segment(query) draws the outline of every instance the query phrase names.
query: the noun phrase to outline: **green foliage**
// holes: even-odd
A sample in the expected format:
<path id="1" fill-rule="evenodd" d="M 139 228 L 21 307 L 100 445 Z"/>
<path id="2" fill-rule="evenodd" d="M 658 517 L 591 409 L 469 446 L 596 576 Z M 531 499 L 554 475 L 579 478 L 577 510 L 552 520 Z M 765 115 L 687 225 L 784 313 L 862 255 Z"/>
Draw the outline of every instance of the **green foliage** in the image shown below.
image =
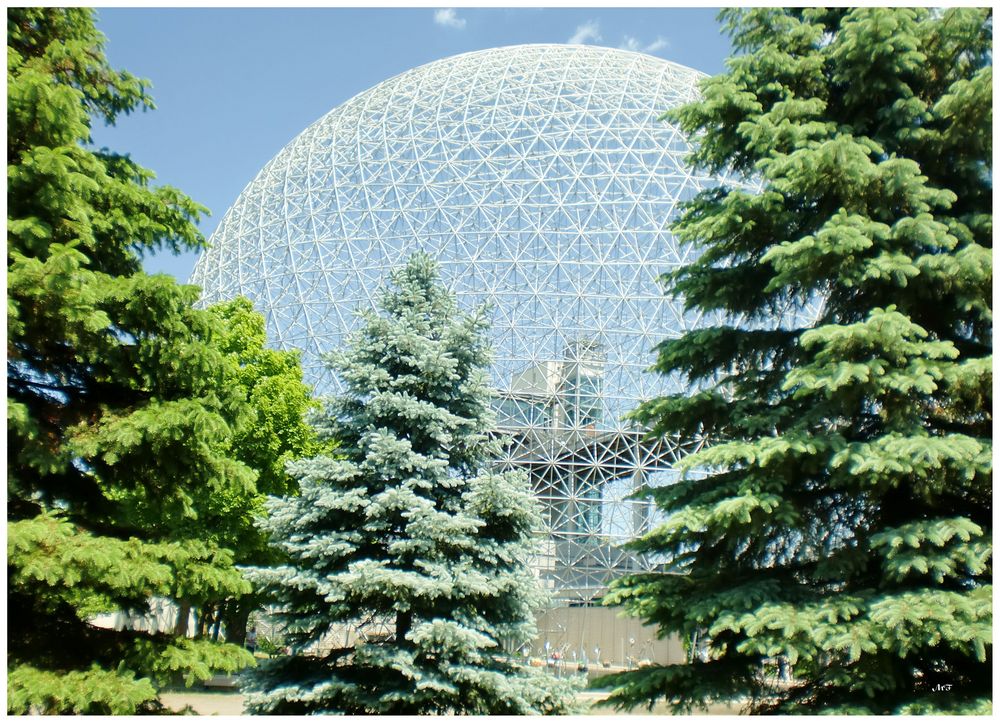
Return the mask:
<path id="1" fill-rule="evenodd" d="M 251 653 L 238 646 L 218 643 L 211 641 L 186 638 L 175 638 L 166 643 L 157 644 L 147 639 L 136 640 L 132 657 L 137 665 L 148 672 L 158 684 L 164 685 L 179 675 L 187 687 L 219 673 L 234 673 L 254 663 Z"/>
<path id="2" fill-rule="evenodd" d="M 704 253 L 693 263 L 665 276 L 670 292 L 683 296 L 689 309 L 726 311 L 732 322 L 661 343 L 656 371 L 687 376 L 693 390 L 644 403 L 635 414 L 654 434 L 706 441 L 680 463 L 684 474 L 678 484 L 646 492 L 669 516 L 664 524 L 631 545 L 636 551 L 661 555 L 667 573 L 633 574 L 615 582 L 606 601 L 689 641 L 695 635 L 707 646 L 690 664 L 640 669 L 611 677 L 611 703 L 625 708 L 664 699 L 677 711 L 689 711 L 715 700 L 742 700 L 756 713 L 983 713 L 991 711 L 992 501 L 991 14 L 980 9 L 741 9 L 722 13 L 740 54 L 728 60 L 728 72 L 703 83 L 703 99 L 672 114 L 695 144 L 692 164 L 761 181 L 759 192 L 725 186 L 704 192 L 687 204 L 673 230 Z M 780 685 L 771 669 L 775 658 L 788 660 L 792 681 Z M 812 317 L 802 310 L 817 301 L 822 309 Z"/>
<path id="3" fill-rule="evenodd" d="M 62 607 L 73 609 L 81 620 L 151 596 L 182 597 L 193 595 L 209 596 L 222 593 L 249 592 L 249 585 L 233 566 L 232 554 L 197 539 L 163 542 L 151 542 L 134 537 L 123 539 L 91 533 L 69 523 L 58 513 L 45 512 L 30 519 L 10 522 L 8 529 L 8 556 L 20 562 L 11 572 L 8 582 L 20 589 L 35 589 L 42 612 L 57 614 Z"/>
<path id="4" fill-rule="evenodd" d="M 219 321 L 222 331 L 213 342 L 225 356 L 224 384 L 248 404 L 249 422 L 236 430 L 231 443 L 231 456 L 257 472 L 256 487 L 240 489 L 232 488 L 212 496 L 205 511 L 195 523 L 214 542 L 233 551 L 236 565 L 266 565 L 278 562 L 281 558 L 269 544 L 267 535 L 255 525 L 257 518 L 266 512 L 264 504 L 267 495 L 285 495 L 294 492 L 294 481 L 283 468 L 290 459 L 315 453 L 332 445 L 321 445 L 305 418 L 317 406 L 302 378 L 299 352 L 267 349 L 264 317 L 254 310 L 248 298 L 240 298 L 209 307 L 208 312 Z M 218 621 L 224 622 L 227 640 L 240 644 L 244 642 L 247 619 L 263 603 L 259 594 L 248 593 L 236 596 L 187 601 L 201 603 L 200 620 L 204 629 Z"/>
<path id="5" fill-rule="evenodd" d="M 213 499 L 254 494 L 254 472 L 228 455 L 238 433 L 250 420 L 247 404 L 226 382 L 227 358 L 214 342 L 220 326 L 212 315 L 192 308 L 198 290 L 141 271 L 141 255 L 154 250 L 182 251 L 200 248 L 204 242 L 193 222 L 205 210 L 173 188 L 151 185 L 153 175 L 124 156 L 90 146 L 91 118 L 112 122 L 120 114 L 152 107 L 143 81 L 108 67 L 91 11 L 83 9 L 20 8 L 8 10 L 8 235 L 7 239 L 8 559 L 8 711 L 26 713 L 127 713 L 156 710 L 156 687 L 175 673 L 190 681 L 248 664 L 251 657 L 239 648 L 178 640 L 168 635 L 103 629 L 91 624 L 95 615 L 120 610 L 143 613 L 152 597 L 201 600 L 246 593 L 248 586 L 234 568 L 233 557 L 205 532 Z"/>
<path id="6" fill-rule="evenodd" d="M 337 713 L 360 714 L 519 714 L 568 712 L 573 685 L 521 667 L 508 651 L 534 634 L 533 612 L 543 599 L 527 562 L 534 553 L 532 534 L 539 517 L 526 481 L 520 475 L 491 473 L 488 466 L 499 447 L 489 436 L 494 422 L 486 371 L 489 361 L 483 314 L 458 315 L 455 298 L 440 286 L 436 263 L 420 253 L 391 277 L 393 286 L 381 296 L 381 313 L 362 312 L 363 328 L 352 336 L 350 349 L 333 355 L 332 363 L 347 388 L 343 395 L 328 401 L 317 425 L 323 438 L 337 440 L 339 457 L 321 454 L 289 464 L 301 495 L 272 498 L 264 528 L 289 562 L 252 571 L 249 578 L 270 593 L 292 655 L 270 659 L 246 675 L 247 706 L 250 712 L 276 714 Z M 392 633 L 343 643 L 342 632 L 331 638 L 333 628 L 382 622 Z"/>
<path id="7" fill-rule="evenodd" d="M 252 418 L 233 438 L 233 449 L 238 459 L 258 472 L 256 488 L 261 495 L 284 495 L 292 491 L 294 484 L 285 469 L 287 461 L 318 452 L 320 446 L 313 429 L 306 421 L 306 417 L 316 406 L 310 395 L 310 388 L 303 381 L 299 352 L 266 348 L 265 318 L 254 310 L 249 299 L 241 298 L 214 305 L 207 310 L 221 320 L 224 331 L 216 340 L 216 344 L 231 362 L 226 371 L 226 387 L 239 389 L 248 403 Z"/>
<path id="8" fill-rule="evenodd" d="M 22 665 L 8 670 L 8 713 L 19 715 L 39 714 L 48 711 L 74 711 L 81 714 L 129 715 L 138 712 L 151 712 L 156 710 L 155 704 L 156 690 L 147 678 L 135 679 L 132 673 L 120 674 L 94 666 L 88 670 L 73 671 L 65 674 L 42 670 L 29 665 Z"/>
<path id="9" fill-rule="evenodd" d="M 283 653 L 285 646 L 279 635 L 273 638 L 263 635 L 259 635 L 256 647 L 256 651 L 265 654 L 270 658 Z"/>

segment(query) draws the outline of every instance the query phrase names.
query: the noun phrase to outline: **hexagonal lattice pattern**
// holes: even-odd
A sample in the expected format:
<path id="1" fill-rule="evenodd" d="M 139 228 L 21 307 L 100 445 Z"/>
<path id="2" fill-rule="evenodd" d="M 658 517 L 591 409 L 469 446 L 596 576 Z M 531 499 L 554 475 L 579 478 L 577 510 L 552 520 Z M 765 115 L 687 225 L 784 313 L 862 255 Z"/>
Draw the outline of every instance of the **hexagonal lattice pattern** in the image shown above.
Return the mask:
<path id="1" fill-rule="evenodd" d="M 661 112 L 696 98 L 699 73 L 659 59 L 627 51 L 579 46 L 542 45 L 503 48 L 458 55 L 408 71 L 354 97 L 310 126 L 264 167 L 227 213 L 195 269 L 191 282 L 203 286 L 205 303 L 245 294 L 266 314 L 269 336 L 282 348 L 302 348 L 307 376 L 322 391 L 337 390 L 337 382 L 322 366 L 320 354 L 342 343 L 359 307 L 370 307 L 389 270 L 419 247 L 441 260 L 444 278 L 465 307 L 490 302 L 500 425 L 512 433 L 506 462 L 527 469 L 545 510 L 549 534 L 538 569 L 560 598 L 587 599 L 614 573 L 649 564 L 621 552 L 615 545 L 649 528 L 653 515 L 647 504 L 624 499 L 638 484 L 667 482 L 676 449 L 669 444 L 649 445 L 621 417 L 639 401 L 669 390 L 671 381 L 646 373 L 655 343 L 698 325 L 701 319 L 662 295 L 657 276 L 691 260 L 691 250 L 678 244 L 668 230 L 678 203 L 714 181 L 685 167 L 686 144 L 676 128 L 657 119 Z"/>

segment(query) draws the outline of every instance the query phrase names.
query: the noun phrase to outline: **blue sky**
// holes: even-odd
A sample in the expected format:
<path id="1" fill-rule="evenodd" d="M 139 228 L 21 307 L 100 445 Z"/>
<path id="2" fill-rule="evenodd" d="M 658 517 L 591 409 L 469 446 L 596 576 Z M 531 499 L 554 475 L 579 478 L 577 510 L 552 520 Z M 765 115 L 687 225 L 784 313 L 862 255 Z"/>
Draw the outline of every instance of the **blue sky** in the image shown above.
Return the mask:
<path id="1" fill-rule="evenodd" d="M 213 212 L 199 224 L 207 238 L 241 191 L 268 160 L 311 123 L 352 96 L 412 67 L 462 52 L 513 44 L 575 42 L 639 50 L 712 74 L 720 72 L 731 49 L 712 8 L 405 8 L 318 8 L 296 9 L 234 8 L 201 9 L 99 8 L 98 26 L 108 38 L 107 53 L 112 64 L 152 81 L 157 110 L 121 118 L 117 126 L 94 128 L 95 143 L 128 154 L 157 174 L 158 182 L 176 186 Z M 186 282 L 197 254 L 151 256 L 144 264 L 149 272 L 167 272 Z"/>

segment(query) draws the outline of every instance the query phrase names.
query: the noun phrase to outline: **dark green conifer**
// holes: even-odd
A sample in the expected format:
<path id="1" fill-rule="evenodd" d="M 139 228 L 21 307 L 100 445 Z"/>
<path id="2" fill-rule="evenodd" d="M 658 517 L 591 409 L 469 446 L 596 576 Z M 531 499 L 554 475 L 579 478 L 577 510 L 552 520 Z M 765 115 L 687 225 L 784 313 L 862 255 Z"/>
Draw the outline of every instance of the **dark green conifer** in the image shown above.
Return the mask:
<path id="1" fill-rule="evenodd" d="M 152 599 L 202 601 L 248 592 L 249 586 L 233 565 L 232 554 L 212 541 L 203 514 L 222 497 L 253 492 L 254 472 L 229 456 L 234 433 L 247 418 L 247 404 L 224 381 L 229 362 L 213 342 L 218 323 L 210 314 L 192 309 L 198 289 L 141 272 L 141 255 L 156 249 L 177 251 L 199 248 L 204 242 L 192 221 L 204 210 L 173 188 L 151 186 L 152 174 L 121 155 L 94 149 L 88 141 L 93 117 L 111 123 L 120 114 L 152 106 L 142 81 L 108 66 L 91 11 L 83 9 L 21 8 L 8 10 L 7 462 L 8 560 L 7 616 L 8 712 L 127 714 L 157 709 L 157 687 L 176 678 L 191 682 L 250 663 L 250 656 L 239 647 L 136 630 L 118 631 L 95 625 L 96 616 L 122 610 L 143 614 Z"/>
<path id="2" fill-rule="evenodd" d="M 716 700 L 743 700 L 753 712 L 874 714 L 987 712 L 991 709 L 992 623 L 991 387 L 992 23 L 989 11 L 977 9 L 768 9 L 724 12 L 739 54 L 728 61 L 728 72 L 703 84 L 703 98 L 673 115 L 696 145 L 691 163 L 715 171 L 731 170 L 762 183 L 759 192 L 727 187 L 703 192 L 686 207 L 674 231 L 704 250 L 699 259 L 665 279 L 692 309 L 726 312 L 731 322 L 660 344 L 657 371 L 687 375 L 695 391 L 649 401 L 635 414 L 657 434 L 706 439 L 704 449 L 684 459 L 682 482 L 650 493 L 668 515 L 666 523 L 633 545 L 635 550 L 664 556 L 665 573 L 631 575 L 615 583 L 607 601 L 690 641 L 697 635 L 702 653 L 686 665 L 647 668 L 613 677 L 613 703 L 626 706 L 664 699 L 681 711 Z M 775 316 L 820 301 L 819 314 Z M 777 681 L 775 660 L 788 661 L 790 681 Z"/>

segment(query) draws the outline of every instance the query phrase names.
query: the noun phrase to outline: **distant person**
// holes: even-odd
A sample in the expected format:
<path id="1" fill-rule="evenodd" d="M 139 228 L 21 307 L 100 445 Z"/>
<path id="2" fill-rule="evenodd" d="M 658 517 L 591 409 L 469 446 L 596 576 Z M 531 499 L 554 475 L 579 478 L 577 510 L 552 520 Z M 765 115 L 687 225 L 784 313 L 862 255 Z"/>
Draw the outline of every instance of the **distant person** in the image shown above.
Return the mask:
<path id="1" fill-rule="evenodd" d="M 247 632 L 245 640 L 245 645 L 246 649 L 252 653 L 255 652 L 257 641 L 257 635 L 255 627 L 251 626 Z"/>

